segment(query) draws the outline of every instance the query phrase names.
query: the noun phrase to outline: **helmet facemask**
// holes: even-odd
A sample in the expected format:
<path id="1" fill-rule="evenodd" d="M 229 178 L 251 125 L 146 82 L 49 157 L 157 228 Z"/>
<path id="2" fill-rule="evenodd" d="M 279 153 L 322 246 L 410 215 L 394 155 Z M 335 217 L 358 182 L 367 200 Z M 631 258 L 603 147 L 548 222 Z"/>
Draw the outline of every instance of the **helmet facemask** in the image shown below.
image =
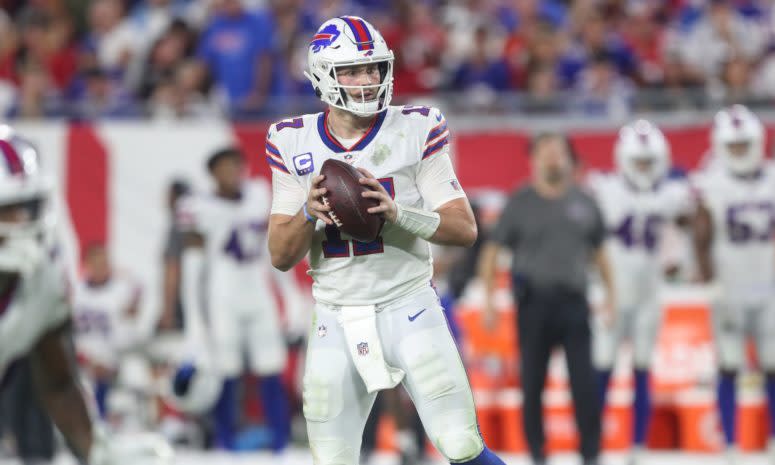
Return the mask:
<path id="1" fill-rule="evenodd" d="M 321 99 L 330 105 L 350 112 L 359 116 L 370 116 L 386 110 L 392 98 L 393 88 L 393 59 L 392 51 L 390 56 L 380 60 L 361 60 L 351 63 L 334 63 L 322 60 L 319 66 L 320 72 L 305 73 L 310 80 L 315 84 L 316 92 Z M 343 69 L 358 66 L 367 66 L 371 64 L 376 64 L 379 72 L 379 80 L 378 84 L 360 85 L 346 85 L 341 83 L 339 74 Z M 366 100 L 366 94 L 370 89 L 375 94 L 373 98 Z M 354 95 L 350 94 L 351 89 L 358 91 Z M 360 98 L 356 97 L 360 92 Z"/>

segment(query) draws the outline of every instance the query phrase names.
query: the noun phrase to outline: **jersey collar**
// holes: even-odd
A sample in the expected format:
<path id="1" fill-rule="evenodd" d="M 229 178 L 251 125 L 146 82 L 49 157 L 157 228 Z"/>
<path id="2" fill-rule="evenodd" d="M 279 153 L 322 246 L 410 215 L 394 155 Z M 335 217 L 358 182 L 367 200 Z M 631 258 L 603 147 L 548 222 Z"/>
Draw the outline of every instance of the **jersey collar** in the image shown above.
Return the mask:
<path id="1" fill-rule="evenodd" d="M 326 123 L 329 111 L 327 110 L 319 115 L 317 125 L 318 131 L 322 141 L 327 147 L 336 153 L 342 153 L 354 151 L 359 151 L 365 149 L 368 145 L 376 136 L 386 117 L 387 110 L 378 113 L 371 125 L 361 139 L 356 142 L 352 147 L 348 148 L 344 147 L 330 132 Z"/>

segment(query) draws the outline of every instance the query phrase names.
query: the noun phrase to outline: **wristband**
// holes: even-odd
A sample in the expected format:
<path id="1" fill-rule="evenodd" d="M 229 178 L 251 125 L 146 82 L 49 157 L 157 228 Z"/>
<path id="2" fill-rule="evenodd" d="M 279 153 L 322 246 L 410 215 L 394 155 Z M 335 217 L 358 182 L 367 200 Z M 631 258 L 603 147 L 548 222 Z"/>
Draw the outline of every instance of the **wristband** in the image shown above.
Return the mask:
<path id="1" fill-rule="evenodd" d="M 314 225 L 317 221 L 317 218 L 313 216 L 309 215 L 308 211 L 307 210 L 307 203 L 305 202 L 303 206 L 303 213 L 306 220 L 308 222 Z"/>
<path id="2" fill-rule="evenodd" d="M 397 214 L 395 224 L 401 228 L 414 234 L 428 241 L 434 235 L 440 224 L 440 216 L 437 212 L 432 212 L 417 208 L 402 206 L 396 202 Z"/>

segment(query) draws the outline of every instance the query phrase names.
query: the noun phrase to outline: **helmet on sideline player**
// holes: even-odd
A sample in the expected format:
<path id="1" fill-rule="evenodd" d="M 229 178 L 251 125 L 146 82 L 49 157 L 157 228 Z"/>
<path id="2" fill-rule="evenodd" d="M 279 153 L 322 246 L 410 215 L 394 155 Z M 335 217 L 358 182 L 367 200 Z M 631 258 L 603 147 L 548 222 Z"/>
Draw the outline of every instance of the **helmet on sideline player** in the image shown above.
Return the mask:
<path id="1" fill-rule="evenodd" d="M 0 271 L 22 272 L 33 267 L 43 256 L 41 237 L 53 227 L 53 215 L 50 206 L 50 197 L 53 185 L 51 179 L 40 171 L 38 152 L 30 142 L 20 136 L 9 126 L 0 124 Z"/>
<path id="2" fill-rule="evenodd" d="M 758 118 L 746 107 L 742 105 L 735 105 L 719 111 L 715 116 L 711 136 L 713 155 L 731 171 L 736 174 L 749 174 L 759 169 L 764 159 L 764 128 Z"/>
<path id="3" fill-rule="evenodd" d="M 206 363 L 186 362 L 178 366 L 172 378 L 170 394 L 173 405 L 185 413 L 197 415 L 205 413 L 214 407 L 220 393 L 223 381 L 221 376 Z"/>
<path id="4" fill-rule="evenodd" d="M 322 24 L 309 44 L 307 69 L 304 74 L 310 80 L 317 95 L 327 104 L 353 113 L 359 116 L 370 116 L 386 110 L 392 97 L 393 87 L 393 66 L 394 56 L 380 33 L 370 24 L 361 18 L 353 16 L 345 16 L 329 20 Z M 337 78 L 337 72 L 341 67 L 377 63 L 381 81 L 377 84 L 360 86 L 340 84 Z M 367 88 L 375 90 L 375 98 L 365 102 L 364 92 Z M 347 90 L 356 89 L 361 90 L 361 98 L 358 102 Z"/>
<path id="5" fill-rule="evenodd" d="M 668 143 L 662 132 L 649 121 L 641 119 L 636 121 L 621 128 L 614 148 L 616 167 L 627 179 L 639 189 L 644 190 L 652 189 L 657 183 L 667 175 L 671 163 L 670 150 Z"/>

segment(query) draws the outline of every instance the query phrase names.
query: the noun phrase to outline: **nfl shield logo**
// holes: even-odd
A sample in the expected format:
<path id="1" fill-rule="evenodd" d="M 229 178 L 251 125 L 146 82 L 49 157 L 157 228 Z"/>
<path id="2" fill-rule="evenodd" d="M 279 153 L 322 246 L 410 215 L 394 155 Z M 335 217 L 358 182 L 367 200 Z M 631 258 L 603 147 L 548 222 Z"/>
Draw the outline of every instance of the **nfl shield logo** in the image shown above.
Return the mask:
<path id="1" fill-rule="evenodd" d="M 364 356 L 368 354 L 369 350 L 368 343 L 364 342 L 360 342 L 362 343 L 357 344 L 357 350 L 359 355 Z"/>

